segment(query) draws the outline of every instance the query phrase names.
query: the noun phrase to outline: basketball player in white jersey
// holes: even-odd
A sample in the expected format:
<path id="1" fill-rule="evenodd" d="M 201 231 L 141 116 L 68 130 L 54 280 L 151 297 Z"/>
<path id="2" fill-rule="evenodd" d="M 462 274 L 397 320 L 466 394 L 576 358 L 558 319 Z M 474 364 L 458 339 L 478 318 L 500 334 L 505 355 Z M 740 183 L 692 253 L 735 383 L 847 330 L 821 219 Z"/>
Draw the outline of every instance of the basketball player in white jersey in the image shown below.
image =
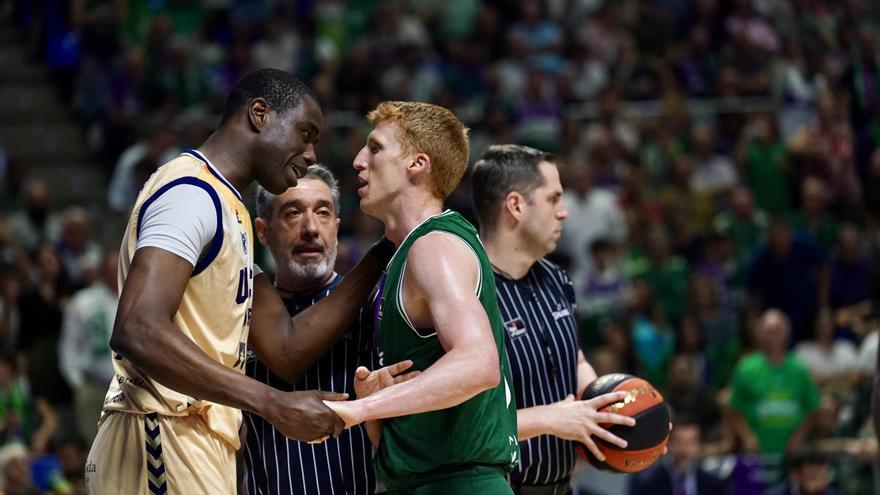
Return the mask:
<path id="1" fill-rule="evenodd" d="M 290 438 L 309 441 L 340 433 L 344 423 L 320 400 L 342 400 L 345 395 L 319 392 L 282 392 L 243 375 L 247 346 L 278 376 L 293 382 L 332 346 L 353 320 L 387 260 L 385 243 L 376 246 L 331 295 L 292 320 L 269 280 L 253 266 L 253 236 L 250 218 L 238 192 L 255 180 L 274 195 L 284 193 L 316 160 L 315 149 L 323 119 L 315 94 L 295 77 L 278 70 L 264 69 L 246 75 L 230 92 L 221 125 L 198 150 L 190 150 L 163 166 L 146 182 L 134 206 L 120 252 L 121 297 L 111 340 L 116 374 L 106 397 L 101 423 L 85 468 L 89 494 L 229 494 L 235 492 L 235 452 L 240 446 L 238 433 L 242 409 L 258 414 Z"/>

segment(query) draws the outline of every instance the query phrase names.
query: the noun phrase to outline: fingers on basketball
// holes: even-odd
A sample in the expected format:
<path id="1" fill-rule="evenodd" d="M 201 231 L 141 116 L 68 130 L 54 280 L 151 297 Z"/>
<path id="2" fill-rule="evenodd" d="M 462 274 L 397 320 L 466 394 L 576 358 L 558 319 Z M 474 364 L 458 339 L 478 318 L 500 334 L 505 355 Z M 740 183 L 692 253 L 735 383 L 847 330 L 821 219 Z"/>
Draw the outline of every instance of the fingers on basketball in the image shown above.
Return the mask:
<path id="1" fill-rule="evenodd" d="M 606 460 L 604 455 L 592 439 L 589 434 L 585 434 L 581 441 L 592 453 L 595 457 L 601 461 Z"/>
<path id="2" fill-rule="evenodd" d="M 601 395 L 587 401 L 585 402 L 596 410 L 598 410 L 606 406 L 616 402 L 622 401 L 626 398 L 627 394 L 626 392 L 613 392 Z"/>

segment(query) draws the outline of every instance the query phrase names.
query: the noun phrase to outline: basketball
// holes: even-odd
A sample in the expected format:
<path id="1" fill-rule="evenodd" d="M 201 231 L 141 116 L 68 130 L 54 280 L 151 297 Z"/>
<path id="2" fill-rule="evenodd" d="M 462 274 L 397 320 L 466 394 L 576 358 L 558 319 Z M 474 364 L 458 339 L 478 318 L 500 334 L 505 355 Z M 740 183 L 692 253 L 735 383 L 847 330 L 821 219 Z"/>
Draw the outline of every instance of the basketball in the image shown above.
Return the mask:
<path id="1" fill-rule="evenodd" d="M 611 433 L 627 441 L 628 445 L 624 450 L 593 435 L 593 440 L 606 457 L 604 462 L 599 460 L 582 444 L 577 444 L 577 450 L 580 457 L 597 469 L 622 473 L 633 473 L 645 469 L 661 457 L 669 437 L 670 412 L 661 394 L 648 382 L 638 377 L 622 373 L 615 373 L 599 377 L 586 388 L 580 400 L 588 400 L 609 392 L 628 392 L 625 399 L 602 408 L 600 412 L 608 412 L 633 417 L 636 421 L 635 426 L 611 425 L 602 425 Z"/>

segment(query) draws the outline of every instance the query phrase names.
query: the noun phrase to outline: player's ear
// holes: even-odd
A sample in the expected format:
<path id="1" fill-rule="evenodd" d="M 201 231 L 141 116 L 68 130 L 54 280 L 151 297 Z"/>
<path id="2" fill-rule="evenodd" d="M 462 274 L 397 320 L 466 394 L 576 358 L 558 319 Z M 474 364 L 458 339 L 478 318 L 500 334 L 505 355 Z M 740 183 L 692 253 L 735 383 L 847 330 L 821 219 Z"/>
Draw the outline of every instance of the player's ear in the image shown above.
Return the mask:
<path id="1" fill-rule="evenodd" d="M 430 158 L 427 154 L 423 153 L 418 153 L 410 164 L 409 168 L 411 172 L 420 172 L 424 173 L 430 168 L 431 164 Z"/>
<path id="2" fill-rule="evenodd" d="M 260 217 L 257 217 L 254 224 L 258 239 L 262 245 L 268 247 L 268 226 L 267 221 Z"/>
<path id="3" fill-rule="evenodd" d="M 414 178 L 418 176 L 429 178 L 431 165 L 432 166 L 430 158 L 426 153 L 419 153 L 415 155 L 407 168 L 407 173 L 410 178 Z"/>
<path id="4" fill-rule="evenodd" d="M 267 122 L 270 108 L 266 100 L 260 96 L 251 100 L 247 108 L 249 122 L 253 130 L 257 132 L 260 132 Z"/>

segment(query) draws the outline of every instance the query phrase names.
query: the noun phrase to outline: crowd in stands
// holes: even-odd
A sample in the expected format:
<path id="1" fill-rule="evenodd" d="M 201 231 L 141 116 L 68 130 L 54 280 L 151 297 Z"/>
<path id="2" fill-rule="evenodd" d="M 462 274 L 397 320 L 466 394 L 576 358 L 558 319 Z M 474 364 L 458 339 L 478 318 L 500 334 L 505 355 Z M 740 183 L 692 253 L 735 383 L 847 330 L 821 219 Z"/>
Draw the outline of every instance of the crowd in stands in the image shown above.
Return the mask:
<path id="1" fill-rule="evenodd" d="M 374 0 L 270 1 L 248 0 L 74 0 L 14 3 L 10 16 L 34 58 L 51 71 L 60 97 L 76 117 L 96 166 L 106 169 L 108 210 L 128 212 L 145 177 L 184 148 L 197 147 L 219 120 L 227 90 L 248 70 L 270 66 L 294 72 L 316 90 L 326 117 L 318 157 L 341 176 L 343 192 L 339 269 L 346 270 L 381 232 L 381 226 L 358 212 L 351 162 L 366 137 L 365 113 L 383 99 L 430 101 L 453 109 L 470 127 L 473 161 L 492 143 L 516 142 L 555 152 L 562 174 L 568 215 L 554 260 L 566 268 L 576 288 L 583 348 L 599 374 L 622 371 L 645 377 L 664 391 L 681 432 L 674 432 L 669 456 L 657 466 L 672 473 L 699 467 L 739 492 L 868 494 L 874 487 L 877 446 L 869 416 L 880 326 L 877 260 L 880 241 L 880 4 L 867 0 Z M 98 246 L 89 232 L 100 219 L 73 205 L 55 205 L 45 183 L 27 176 L 27 165 L 15 161 L 15 142 L 0 145 L 0 367 L 0 484 L 10 493 L 77 493 L 103 392 L 110 377 L 108 338 L 115 309 L 115 246 Z M 583 469 L 581 493 L 638 493 L 652 477 L 608 477 Z M 448 205 L 472 217 L 466 178 Z"/>

